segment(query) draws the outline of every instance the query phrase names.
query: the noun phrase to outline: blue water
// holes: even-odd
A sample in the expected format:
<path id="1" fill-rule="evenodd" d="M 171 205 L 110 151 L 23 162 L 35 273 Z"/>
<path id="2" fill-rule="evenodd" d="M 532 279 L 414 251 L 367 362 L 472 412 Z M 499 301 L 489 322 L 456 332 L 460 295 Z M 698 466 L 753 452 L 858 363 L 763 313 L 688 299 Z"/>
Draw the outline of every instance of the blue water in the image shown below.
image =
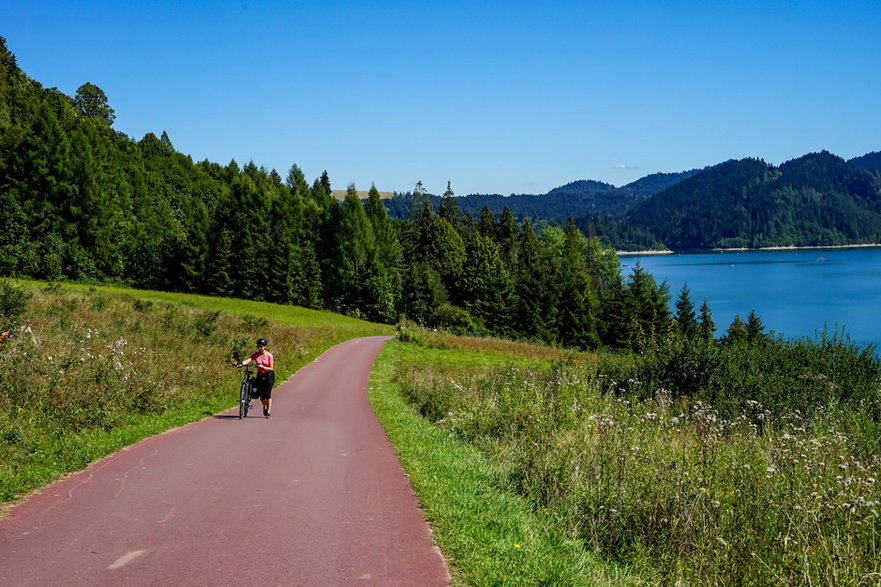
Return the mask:
<path id="1" fill-rule="evenodd" d="M 670 286 L 671 310 L 683 284 L 687 282 L 696 310 L 706 298 L 712 311 L 718 335 L 723 335 L 737 313 L 744 319 L 753 308 L 762 319 L 766 329 L 789 337 L 814 336 L 826 325 L 829 330 L 842 327 L 854 342 L 881 345 L 881 247 L 873 248 L 710 252 L 620 257 L 623 275 L 629 275 L 636 262 L 653 274 L 659 283 L 666 279 Z"/>

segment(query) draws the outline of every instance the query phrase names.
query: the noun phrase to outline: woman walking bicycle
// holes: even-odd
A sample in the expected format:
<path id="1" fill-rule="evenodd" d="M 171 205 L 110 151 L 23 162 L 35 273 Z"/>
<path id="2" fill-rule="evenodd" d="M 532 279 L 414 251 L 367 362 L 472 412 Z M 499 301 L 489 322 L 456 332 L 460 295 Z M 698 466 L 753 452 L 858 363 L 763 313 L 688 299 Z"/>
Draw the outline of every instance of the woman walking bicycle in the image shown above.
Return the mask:
<path id="1" fill-rule="evenodd" d="M 265 338 L 261 338 L 256 341 L 258 351 L 237 365 L 239 366 L 246 365 L 253 361 L 257 367 L 257 373 L 254 385 L 254 391 L 260 399 L 263 406 L 263 413 L 265 418 L 271 419 L 272 390 L 275 378 L 274 371 L 274 359 L 272 354 L 266 349 L 268 342 Z"/>

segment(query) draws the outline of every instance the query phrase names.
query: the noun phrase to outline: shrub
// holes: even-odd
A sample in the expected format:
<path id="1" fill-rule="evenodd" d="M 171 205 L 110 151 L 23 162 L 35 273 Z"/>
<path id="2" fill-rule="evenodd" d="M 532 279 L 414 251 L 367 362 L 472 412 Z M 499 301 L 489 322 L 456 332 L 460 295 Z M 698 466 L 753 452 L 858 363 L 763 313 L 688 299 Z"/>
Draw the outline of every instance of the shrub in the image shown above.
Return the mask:
<path id="1" fill-rule="evenodd" d="M 832 337 L 815 341 L 770 340 L 749 345 L 724 346 L 679 339 L 652 348 L 642 355 L 608 355 L 597 363 L 557 364 L 552 370 L 524 370 L 511 367 L 469 372 L 457 367 L 424 366 L 424 351 L 413 351 L 412 362 L 399 364 L 396 377 L 405 396 L 429 419 L 480 449 L 511 487 L 529 499 L 535 508 L 567 523 L 571 535 L 579 537 L 590 550 L 639 571 L 650 584 L 860 584 L 873 582 L 879 571 L 881 491 L 881 424 L 878 420 L 878 360 L 858 348 Z M 775 406 L 764 405 L 754 398 L 767 397 Z M 813 407 L 808 413 L 791 407 L 796 405 Z M 706 401 L 715 397 L 725 409 Z"/>
<path id="2" fill-rule="evenodd" d="M 649 345 L 640 355 L 634 355 L 632 367 L 601 362 L 600 372 L 617 382 L 616 393 L 640 400 L 650 399 L 660 390 L 671 393 L 674 398 L 685 397 L 709 402 L 726 417 L 736 416 L 748 401 L 757 401 L 772 411 L 782 413 L 798 410 L 806 414 L 832 404 L 840 404 L 855 408 L 878 403 L 881 380 L 881 363 L 872 346 L 860 347 L 841 334 L 821 333 L 817 340 L 772 338 L 724 344 L 676 335 Z"/>
<path id="3" fill-rule="evenodd" d="M 434 311 L 434 324 L 443 329 L 455 334 L 478 334 L 485 333 L 486 329 L 475 320 L 467 310 L 461 308 L 448 303 L 443 303 Z"/>
<path id="4" fill-rule="evenodd" d="M 221 313 L 218 311 L 205 311 L 195 317 L 194 322 L 194 330 L 200 335 L 207 338 L 213 334 L 217 328 L 217 322 Z"/>
<path id="5" fill-rule="evenodd" d="M 12 284 L 8 280 L 3 280 L 0 284 L 0 331 L 4 331 L 18 327 L 21 316 L 25 313 L 31 295 L 23 289 Z"/>

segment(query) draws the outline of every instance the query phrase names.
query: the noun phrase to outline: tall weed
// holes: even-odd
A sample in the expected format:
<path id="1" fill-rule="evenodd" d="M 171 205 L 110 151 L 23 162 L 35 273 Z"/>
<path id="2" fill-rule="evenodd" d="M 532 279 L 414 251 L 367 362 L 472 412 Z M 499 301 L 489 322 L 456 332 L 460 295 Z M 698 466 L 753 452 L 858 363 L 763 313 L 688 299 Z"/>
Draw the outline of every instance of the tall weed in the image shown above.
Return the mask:
<path id="1" fill-rule="evenodd" d="M 605 558 L 636 566 L 647 581 L 665 584 L 875 584 L 881 574 L 881 449 L 877 443 L 881 430 L 877 417 L 878 381 L 872 374 L 878 365 L 852 348 L 835 342 L 825 351 L 816 344 L 770 342 L 766 349 L 736 360 L 733 350 L 696 342 L 646 356 L 613 356 L 596 364 L 564 365 L 540 371 L 510 367 L 469 372 L 455 366 L 399 364 L 397 379 L 407 397 L 428 418 L 478 447 L 493 460 L 511 487 L 532 500 L 536 507 L 566 521 L 572 534 Z M 739 366 L 749 371 L 727 391 L 721 377 Z M 752 398 L 752 394 L 772 400 L 773 408 Z M 789 398 L 800 383 L 808 389 Z M 762 395 L 763 383 L 772 387 Z M 710 399 L 721 400 L 721 410 Z M 856 371 L 853 382 L 845 375 Z"/>

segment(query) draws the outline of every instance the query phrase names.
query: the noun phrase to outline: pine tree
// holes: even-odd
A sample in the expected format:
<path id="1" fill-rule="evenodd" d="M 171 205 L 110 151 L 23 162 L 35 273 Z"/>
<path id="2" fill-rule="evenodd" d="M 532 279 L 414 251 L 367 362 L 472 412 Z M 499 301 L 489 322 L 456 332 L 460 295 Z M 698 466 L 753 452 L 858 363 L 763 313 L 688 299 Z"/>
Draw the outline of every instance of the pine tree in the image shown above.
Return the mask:
<path id="1" fill-rule="evenodd" d="M 629 297 L 622 278 L 619 274 L 616 279 L 612 280 L 604 286 L 600 299 L 600 308 L 599 333 L 601 343 L 614 348 L 623 348 L 628 346 L 632 340 L 631 332 L 633 328 L 629 306 Z"/>
<path id="2" fill-rule="evenodd" d="M 512 313 L 512 322 L 514 330 L 521 336 L 534 340 L 550 343 L 556 342 L 555 326 L 557 315 L 557 301 L 553 284 L 557 276 L 551 260 L 535 234 L 529 221 L 525 219 L 516 244 L 518 252 L 516 268 L 514 307 Z"/>
<path id="3" fill-rule="evenodd" d="M 487 204 L 484 205 L 479 216 L 478 225 L 478 231 L 482 236 L 494 239 L 496 235 L 495 218 L 494 214 L 490 210 Z"/>
<path id="4" fill-rule="evenodd" d="M 371 291 L 368 285 L 368 280 L 373 279 L 375 288 L 377 280 L 384 280 L 384 269 L 378 261 L 376 244 L 372 226 L 358 197 L 354 185 L 349 185 L 342 209 L 342 213 L 338 231 L 335 256 L 337 265 L 337 277 L 334 283 L 335 291 L 329 292 L 333 297 L 335 307 L 346 313 L 358 313 L 363 315 L 377 303 L 377 295 L 385 293 L 381 291 Z"/>
<path id="5" fill-rule="evenodd" d="M 687 283 L 684 283 L 679 296 L 675 304 L 676 312 L 675 319 L 676 331 L 684 336 L 691 337 L 697 333 L 699 326 Z"/>
<path id="6" fill-rule="evenodd" d="M 621 264 L 614 250 L 604 249 L 600 240 L 596 237 L 587 238 L 586 255 L 587 270 L 591 277 L 593 286 L 598 295 L 602 299 L 605 290 L 621 280 Z"/>
<path id="7" fill-rule="evenodd" d="M 748 340 L 747 339 L 747 329 L 745 324 L 739 314 L 735 314 L 734 318 L 726 333 L 725 341 L 729 344 L 734 344 Z"/>
<path id="8" fill-rule="evenodd" d="M 466 223 L 465 216 L 458 206 L 450 188 L 448 183 L 448 188 L 440 202 L 438 209 L 438 216 L 448 222 L 461 233 Z"/>
<path id="9" fill-rule="evenodd" d="M 510 273 L 500 256 L 498 245 L 490 238 L 479 233 L 469 238 L 466 247 L 466 261 L 457 288 L 460 304 L 473 315 L 484 323 L 490 330 L 502 334 L 510 333 L 509 321 L 512 289 L 513 285 Z"/>
<path id="10" fill-rule="evenodd" d="M 317 310 L 323 308 L 324 292 L 324 283 L 322 278 L 321 265 L 312 243 L 308 240 L 299 244 L 295 252 L 296 262 L 292 270 L 294 289 L 293 303 Z"/>
<path id="11" fill-rule="evenodd" d="M 44 102 L 40 106 L 36 117 L 10 158 L 9 173 L 9 184 L 14 198 L 21 204 L 21 211 L 27 219 L 26 225 L 18 228 L 27 232 L 29 242 L 45 244 L 34 249 L 45 257 L 35 265 L 31 264 L 27 271 L 33 277 L 58 278 L 64 271 L 64 264 L 70 250 L 78 247 L 77 227 L 80 211 L 77 200 L 77 187 L 75 183 L 73 154 L 69 139 L 49 106 Z M 48 240 L 53 234 L 55 239 Z"/>
<path id="12" fill-rule="evenodd" d="M 763 321 L 757 314 L 755 309 L 752 309 L 748 315 L 746 325 L 746 338 L 749 342 L 754 343 L 765 341 L 766 337 L 764 331 L 764 325 Z"/>
<path id="13" fill-rule="evenodd" d="M 213 251 L 207 266 L 206 287 L 207 293 L 219 296 L 229 297 L 235 294 L 234 277 L 236 260 L 233 249 L 233 234 L 229 228 L 224 228 L 216 236 L 212 247 Z"/>
<path id="14" fill-rule="evenodd" d="M 704 298 L 700 309 L 699 328 L 700 337 L 706 340 L 713 340 L 715 333 L 715 324 L 713 320 L 711 311 L 706 298 Z"/>
<path id="15" fill-rule="evenodd" d="M 653 276 L 642 268 L 638 261 L 629 276 L 626 289 L 628 296 L 628 314 L 635 329 L 630 332 L 630 342 L 631 346 L 654 339 L 665 331 L 669 322 L 669 313 L 668 302 L 669 296 L 667 283 L 657 284 Z"/>
<path id="16" fill-rule="evenodd" d="M 76 188 L 73 179 L 72 151 L 69 140 L 51 109 L 44 103 L 40 108 L 36 118 L 14 153 L 10 165 L 11 184 L 18 194 L 25 213 L 29 217 L 31 240 L 37 240 L 42 236 L 51 232 L 56 232 L 67 238 L 75 236 L 75 229 L 72 225 L 77 213 L 71 213 L 71 206 L 75 204 Z"/>
<path id="17" fill-rule="evenodd" d="M 387 299 L 390 295 L 391 305 L 390 310 L 388 306 L 383 312 L 390 320 L 394 318 L 401 301 L 403 256 L 397 230 L 380 198 L 378 190 L 372 184 L 365 207 L 365 211 L 373 229 L 377 248 L 378 259 L 385 270 L 388 292 L 384 294 Z"/>
<path id="18" fill-rule="evenodd" d="M 516 260 L 517 254 L 517 247 L 518 227 L 511 211 L 508 206 L 504 206 L 496 228 L 496 240 L 499 244 L 503 259 L 508 263 L 512 263 Z"/>
<path id="19" fill-rule="evenodd" d="M 567 346 L 585 348 L 596 347 L 599 343 L 597 328 L 598 299 L 592 287 L 591 278 L 587 270 L 585 250 L 585 239 L 575 226 L 573 219 L 570 217 L 567 223 L 561 261 L 561 268 L 559 280 L 559 307 L 558 326 L 561 342 Z"/>

